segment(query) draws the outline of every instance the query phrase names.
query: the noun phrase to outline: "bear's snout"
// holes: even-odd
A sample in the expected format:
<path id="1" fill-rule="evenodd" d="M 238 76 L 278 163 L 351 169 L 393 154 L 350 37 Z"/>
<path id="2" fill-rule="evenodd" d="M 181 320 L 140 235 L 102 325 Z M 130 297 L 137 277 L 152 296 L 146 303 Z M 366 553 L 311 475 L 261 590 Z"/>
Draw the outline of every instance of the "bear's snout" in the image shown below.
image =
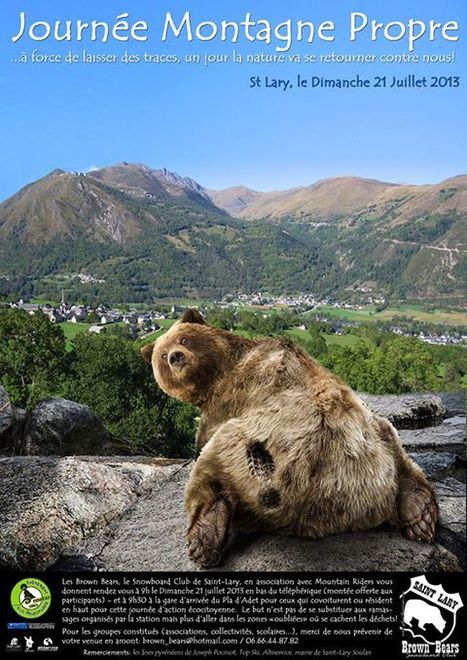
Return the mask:
<path id="1" fill-rule="evenodd" d="M 185 356 L 183 352 L 179 351 L 172 351 L 169 355 L 169 364 L 172 366 L 180 368 L 185 365 Z"/>

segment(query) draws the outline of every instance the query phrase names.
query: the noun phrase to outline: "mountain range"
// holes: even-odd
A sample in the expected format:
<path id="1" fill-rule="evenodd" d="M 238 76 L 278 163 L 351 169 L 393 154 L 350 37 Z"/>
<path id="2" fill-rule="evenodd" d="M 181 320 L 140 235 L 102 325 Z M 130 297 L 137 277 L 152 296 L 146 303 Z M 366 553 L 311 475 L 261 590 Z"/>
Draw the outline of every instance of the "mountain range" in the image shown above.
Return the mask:
<path id="1" fill-rule="evenodd" d="M 0 295 L 17 290 L 26 295 L 50 292 L 65 284 L 79 297 L 77 273 L 86 272 L 107 282 L 85 289 L 94 296 L 129 302 L 167 296 L 214 296 L 237 292 L 268 291 L 273 294 L 307 292 L 343 298 L 378 296 L 457 303 L 462 300 L 467 246 L 467 175 L 454 177 L 435 185 L 412 185 L 389 183 L 355 177 L 338 177 L 283 191 L 260 192 L 241 186 L 215 191 L 204 188 L 194 180 L 169 171 L 125 162 L 83 174 L 57 170 L 26 186 L 0 205 Z"/>
<path id="2" fill-rule="evenodd" d="M 368 212 L 370 209 L 375 216 L 384 216 L 389 206 L 397 210 L 398 225 L 417 218 L 424 213 L 445 213 L 455 209 L 462 213 L 467 213 L 467 176 L 457 176 L 436 185 L 413 185 L 385 183 L 376 180 L 353 177 L 344 177 L 325 179 L 317 182 L 310 186 L 268 193 L 255 191 L 244 187 L 235 187 L 217 191 L 210 191 L 210 196 L 213 202 L 235 217 L 250 220 L 264 218 L 276 219 L 294 218 L 306 221 L 326 221 L 339 219 L 343 216 L 350 216 L 356 212 Z"/>

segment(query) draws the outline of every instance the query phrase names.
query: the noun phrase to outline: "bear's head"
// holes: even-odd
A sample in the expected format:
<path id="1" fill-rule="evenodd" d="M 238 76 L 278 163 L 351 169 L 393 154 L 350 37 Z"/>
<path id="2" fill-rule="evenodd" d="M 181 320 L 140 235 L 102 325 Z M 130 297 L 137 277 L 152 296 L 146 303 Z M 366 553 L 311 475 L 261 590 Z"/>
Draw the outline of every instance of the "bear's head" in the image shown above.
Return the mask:
<path id="1" fill-rule="evenodd" d="M 152 365 L 156 382 L 167 394 L 195 405 L 202 405 L 216 380 L 226 367 L 230 356 L 228 333 L 208 325 L 197 310 L 189 309 L 184 312 L 180 321 L 176 322 L 168 331 L 154 342 L 145 346 L 141 350 L 144 359 Z"/>
<path id="2" fill-rule="evenodd" d="M 438 608 L 434 613 L 433 622 L 434 627 L 441 633 L 443 633 L 446 626 L 446 622 L 442 616 Z"/>

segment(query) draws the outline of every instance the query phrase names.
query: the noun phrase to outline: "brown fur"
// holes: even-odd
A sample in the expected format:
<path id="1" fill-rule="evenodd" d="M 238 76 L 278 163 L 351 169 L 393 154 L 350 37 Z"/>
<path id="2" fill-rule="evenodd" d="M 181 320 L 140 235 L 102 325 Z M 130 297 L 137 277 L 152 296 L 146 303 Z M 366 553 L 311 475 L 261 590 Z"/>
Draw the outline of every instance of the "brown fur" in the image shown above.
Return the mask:
<path id="1" fill-rule="evenodd" d="M 185 505 L 189 521 L 188 546 L 191 558 L 205 567 L 219 563 L 229 530 L 262 531 L 319 538 L 344 531 L 369 529 L 385 522 L 398 523 L 409 538 L 432 541 L 438 513 L 433 492 L 421 470 L 406 454 L 394 428 L 388 421 L 373 414 L 350 389 L 295 345 L 284 339 L 249 340 L 207 325 L 196 310 L 188 310 L 182 319 L 152 345 L 142 349 L 145 359 L 151 361 L 156 380 L 164 392 L 200 407 L 203 411 L 196 440 L 201 453 L 192 471 L 186 490 Z"/>

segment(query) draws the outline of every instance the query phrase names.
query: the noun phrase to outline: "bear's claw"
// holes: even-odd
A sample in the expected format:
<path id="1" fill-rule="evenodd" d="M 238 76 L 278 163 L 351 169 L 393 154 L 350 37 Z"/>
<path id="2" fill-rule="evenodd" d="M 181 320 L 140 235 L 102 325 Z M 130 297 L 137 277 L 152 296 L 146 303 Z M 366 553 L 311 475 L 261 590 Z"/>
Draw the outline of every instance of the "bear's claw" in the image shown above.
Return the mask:
<path id="1" fill-rule="evenodd" d="M 203 568 L 209 568 L 217 565 L 221 562 L 223 551 L 227 542 L 230 528 L 230 508 L 229 503 L 222 497 L 218 497 L 210 507 L 202 511 L 187 533 L 186 545 L 190 559 Z"/>
<path id="2" fill-rule="evenodd" d="M 431 489 L 423 484 L 412 481 L 405 483 L 399 495 L 399 515 L 404 535 L 411 540 L 416 540 L 431 543 L 434 539 L 438 517 L 438 506 L 434 495 Z"/>

